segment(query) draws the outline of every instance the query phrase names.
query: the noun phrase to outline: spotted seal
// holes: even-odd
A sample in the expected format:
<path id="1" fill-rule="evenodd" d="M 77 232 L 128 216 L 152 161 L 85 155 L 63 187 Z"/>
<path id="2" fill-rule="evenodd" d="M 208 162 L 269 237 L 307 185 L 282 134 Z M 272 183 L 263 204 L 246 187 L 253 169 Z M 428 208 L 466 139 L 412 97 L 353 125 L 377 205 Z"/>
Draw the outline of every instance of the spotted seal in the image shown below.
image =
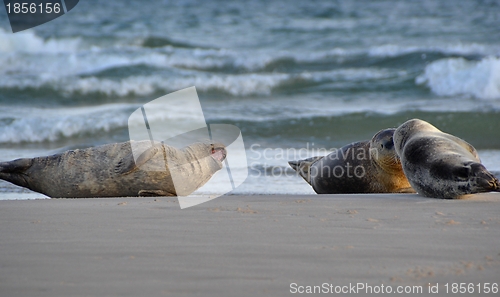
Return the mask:
<path id="1" fill-rule="evenodd" d="M 226 156 L 226 151 L 224 145 L 217 143 L 196 143 L 181 149 L 176 148 L 159 143 L 152 143 L 148 141 L 130 141 L 121 143 L 110 144 L 83 149 L 70 150 L 59 154 L 41 157 L 17 159 L 13 161 L 0 163 L 0 178 L 12 183 L 55 198 L 65 197 L 70 198 L 95 197 L 154 196 L 167 196 L 188 195 L 205 184 L 212 176 L 216 172 L 222 168 L 222 162 Z M 175 186 L 169 169 L 175 165 Z M 134 152 L 142 152 L 138 158 L 134 159 Z"/>
<path id="2" fill-rule="evenodd" d="M 291 167 L 297 171 L 304 180 L 310 184 L 316 193 L 321 194 L 362 193 L 410 193 L 414 192 L 404 174 L 398 157 L 394 149 L 393 136 L 395 129 L 384 129 L 375 134 L 370 141 L 356 142 L 335 150 L 326 156 L 315 157 L 303 160 L 288 162 Z"/>
<path id="3" fill-rule="evenodd" d="M 459 138 L 441 131 L 429 123 L 418 119 L 413 119 L 404 123 L 396 129 L 394 136 L 395 149 L 400 158 L 404 172 L 413 188 L 420 194 L 427 197 L 450 199 L 460 198 L 468 194 L 495 191 L 500 191 L 500 183 L 482 164 L 475 148 L 470 144 Z"/>

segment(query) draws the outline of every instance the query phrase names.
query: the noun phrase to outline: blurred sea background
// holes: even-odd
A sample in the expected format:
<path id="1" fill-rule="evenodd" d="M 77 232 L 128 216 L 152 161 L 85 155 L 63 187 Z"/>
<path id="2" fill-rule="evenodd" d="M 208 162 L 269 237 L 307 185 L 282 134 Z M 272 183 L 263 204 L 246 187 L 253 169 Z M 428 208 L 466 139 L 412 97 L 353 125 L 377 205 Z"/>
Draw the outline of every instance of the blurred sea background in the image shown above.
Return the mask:
<path id="1" fill-rule="evenodd" d="M 196 87 L 207 122 L 233 124 L 241 129 L 246 148 L 250 177 L 234 194 L 305 194 L 315 192 L 287 166 L 287 161 L 325 153 L 325 149 L 338 148 L 351 142 L 369 139 L 379 130 L 396 126 L 411 118 L 420 118 L 430 122 L 442 130 L 465 139 L 476 147 L 486 167 L 498 175 L 500 170 L 500 3 L 496 1 L 470 0 L 460 1 L 436 0 L 406 1 L 396 0 L 376 1 L 324 0 L 293 2 L 284 0 L 226 1 L 185 0 L 181 1 L 117 1 L 81 0 L 75 8 L 60 18 L 29 30 L 12 34 L 5 9 L 0 8 L 0 161 L 51 154 L 66 150 L 128 140 L 127 119 L 139 106 L 166 94 L 191 86 Z M 46 197 L 0 181 L 0 199 L 25 199 Z M 173 106 L 172 113 L 183 107 Z"/>

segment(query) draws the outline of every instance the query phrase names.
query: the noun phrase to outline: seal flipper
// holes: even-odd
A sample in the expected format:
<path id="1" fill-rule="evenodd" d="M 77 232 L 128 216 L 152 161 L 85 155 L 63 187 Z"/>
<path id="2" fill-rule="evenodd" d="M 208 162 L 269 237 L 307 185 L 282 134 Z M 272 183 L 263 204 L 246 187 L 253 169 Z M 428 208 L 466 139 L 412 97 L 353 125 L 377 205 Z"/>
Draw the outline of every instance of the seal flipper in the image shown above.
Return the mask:
<path id="1" fill-rule="evenodd" d="M 115 173 L 122 174 L 127 174 L 132 172 L 137 169 L 151 159 L 160 151 L 159 146 L 152 146 L 146 150 L 134 161 L 134 155 L 135 154 L 131 153 L 124 158 L 120 160 L 114 169 Z"/>
<path id="2" fill-rule="evenodd" d="M 22 158 L 24 159 L 19 159 L 8 162 L 4 162 L 0 163 L 0 178 L 7 181 L 20 186 L 30 188 L 26 179 L 27 175 L 24 173 L 33 165 L 33 159 L 29 158 Z"/>
<path id="3" fill-rule="evenodd" d="M 398 190 L 397 193 L 416 193 L 416 191 L 411 187 L 407 187 L 409 188 L 403 188 Z"/>
<path id="4" fill-rule="evenodd" d="M 297 171 L 300 176 L 308 183 L 311 184 L 310 179 L 310 167 L 317 161 L 323 158 L 323 156 L 315 156 L 317 157 L 312 157 L 307 159 L 295 161 L 289 161 L 288 163 L 293 169 Z"/>
<path id="5" fill-rule="evenodd" d="M 138 196 L 145 197 L 164 196 L 176 196 L 176 195 L 166 191 L 162 190 L 141 190 L 138 192 Z"/>

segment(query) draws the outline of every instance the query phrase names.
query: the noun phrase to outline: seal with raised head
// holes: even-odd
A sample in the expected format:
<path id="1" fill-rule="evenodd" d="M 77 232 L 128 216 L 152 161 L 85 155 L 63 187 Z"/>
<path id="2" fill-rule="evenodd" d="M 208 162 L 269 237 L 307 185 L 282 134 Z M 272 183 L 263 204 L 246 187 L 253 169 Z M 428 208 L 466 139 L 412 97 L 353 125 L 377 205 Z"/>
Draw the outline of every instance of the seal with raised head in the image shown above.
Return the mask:
<path id="1" fill-rule="evenodd" d="M 131 141 L 122 143 L 110 144 L 84 149 L 71 150 L 60 154 L 42 157 L 18 159 L 13 161 L 0 163 L 0 178 L 12 183 L 55 198 L 62 198 L 146 196 L 167 196 L 188 195 L 204 185 L 216 172 L 222 168 L 222 162 L 226 156 L 225 145 L 217 143 L 196 143 L 181 149 L 150 141 Z M 171 171 L 175 169 L 176 177 L 171 177 Z M 141 152 L 135 159 L 133 152 Z"/>
<path id="2" fill-rule="evenodd" d="M 404 172 L 413 188 L 421 195 L 433 198 L 455 199 L 470 194 L 494 191 L 500 191 L 500 183 L 482 164 L 475 148 L 470 144 L 459 138 L 441 131 L 429 123 L 418 119 L 413 119 L 404 123 L 396 129 L 394 136 L 395 149 L 401 160 Z"/>
<path id="3" fill-rule="evenodd" d="M 288 162 L 290 166 L 298 172 L 301 177 L 310 184 L 316 193 L 321 194 L 366 193 L 414 193 L 402 170 L 400 161 L 394 149 L 393 136 L 395 129 L 384 129 L 375 134 L 371 140 L 352 143 L 334 151 L 326 156 L 315 157 L 303 160 Z"/>

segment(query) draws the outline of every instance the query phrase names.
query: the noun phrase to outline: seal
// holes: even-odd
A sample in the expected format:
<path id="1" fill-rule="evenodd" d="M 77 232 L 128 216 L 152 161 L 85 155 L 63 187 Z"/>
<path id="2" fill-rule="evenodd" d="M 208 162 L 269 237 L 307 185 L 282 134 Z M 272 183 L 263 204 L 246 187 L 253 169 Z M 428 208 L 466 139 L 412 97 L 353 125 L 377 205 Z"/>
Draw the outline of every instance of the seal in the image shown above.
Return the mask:
<path id="1" fill-rule="evenodd" d="M 83 149 L 71 150 L 59 154 L 41 157 L 17 159 L 13 161 L 0 163 L 0 178 L 12 183 L 55 198 L 61 198 L 145 196 L 167 196 L 188 195 L 205 184 L 212 176 L 216 172 L 222 168 L 222 162 L 226 156 L 225 145 L 218 143 L 195 143 L 182 149 L 178 149 L 161 143 L 146 141 L 130 141 L 121 143 L 110 144 Z M 133 152 L 144 152 L 138 156 L 135 160 Z M 176 177 L 171 176 L 171 170 L 175 170 Z"/>
<path id="2" fill-rule="evenodd" d="M 394 136 L 395 149 L 401 160 L 404 172 L 413 188 L 421 195 L 432 198 L 455 199 L 470 194 L 494 191 L 500 191 L 500 183 L 482 164 L 475 148 L 470 144 L 459 138 L 441 131 L 429 123 L 418 119 L 413 119 L 404 123 L 396 129 Z"/>
<path id="3" fill-rule="evenodd" d="M 370 141 L 356 142 L 335 150 L 326 156 L 315 157 L 303 160 L 288 162 L 290 166 L 298 172 L 301 177 L 310 184 L 316 193 L 321 194 L 364 193 L 414 193 L 403 172 L 400 161 L 394 149 L 393 136 L 395 129 L 384 129 L 375 134 Z"/>

